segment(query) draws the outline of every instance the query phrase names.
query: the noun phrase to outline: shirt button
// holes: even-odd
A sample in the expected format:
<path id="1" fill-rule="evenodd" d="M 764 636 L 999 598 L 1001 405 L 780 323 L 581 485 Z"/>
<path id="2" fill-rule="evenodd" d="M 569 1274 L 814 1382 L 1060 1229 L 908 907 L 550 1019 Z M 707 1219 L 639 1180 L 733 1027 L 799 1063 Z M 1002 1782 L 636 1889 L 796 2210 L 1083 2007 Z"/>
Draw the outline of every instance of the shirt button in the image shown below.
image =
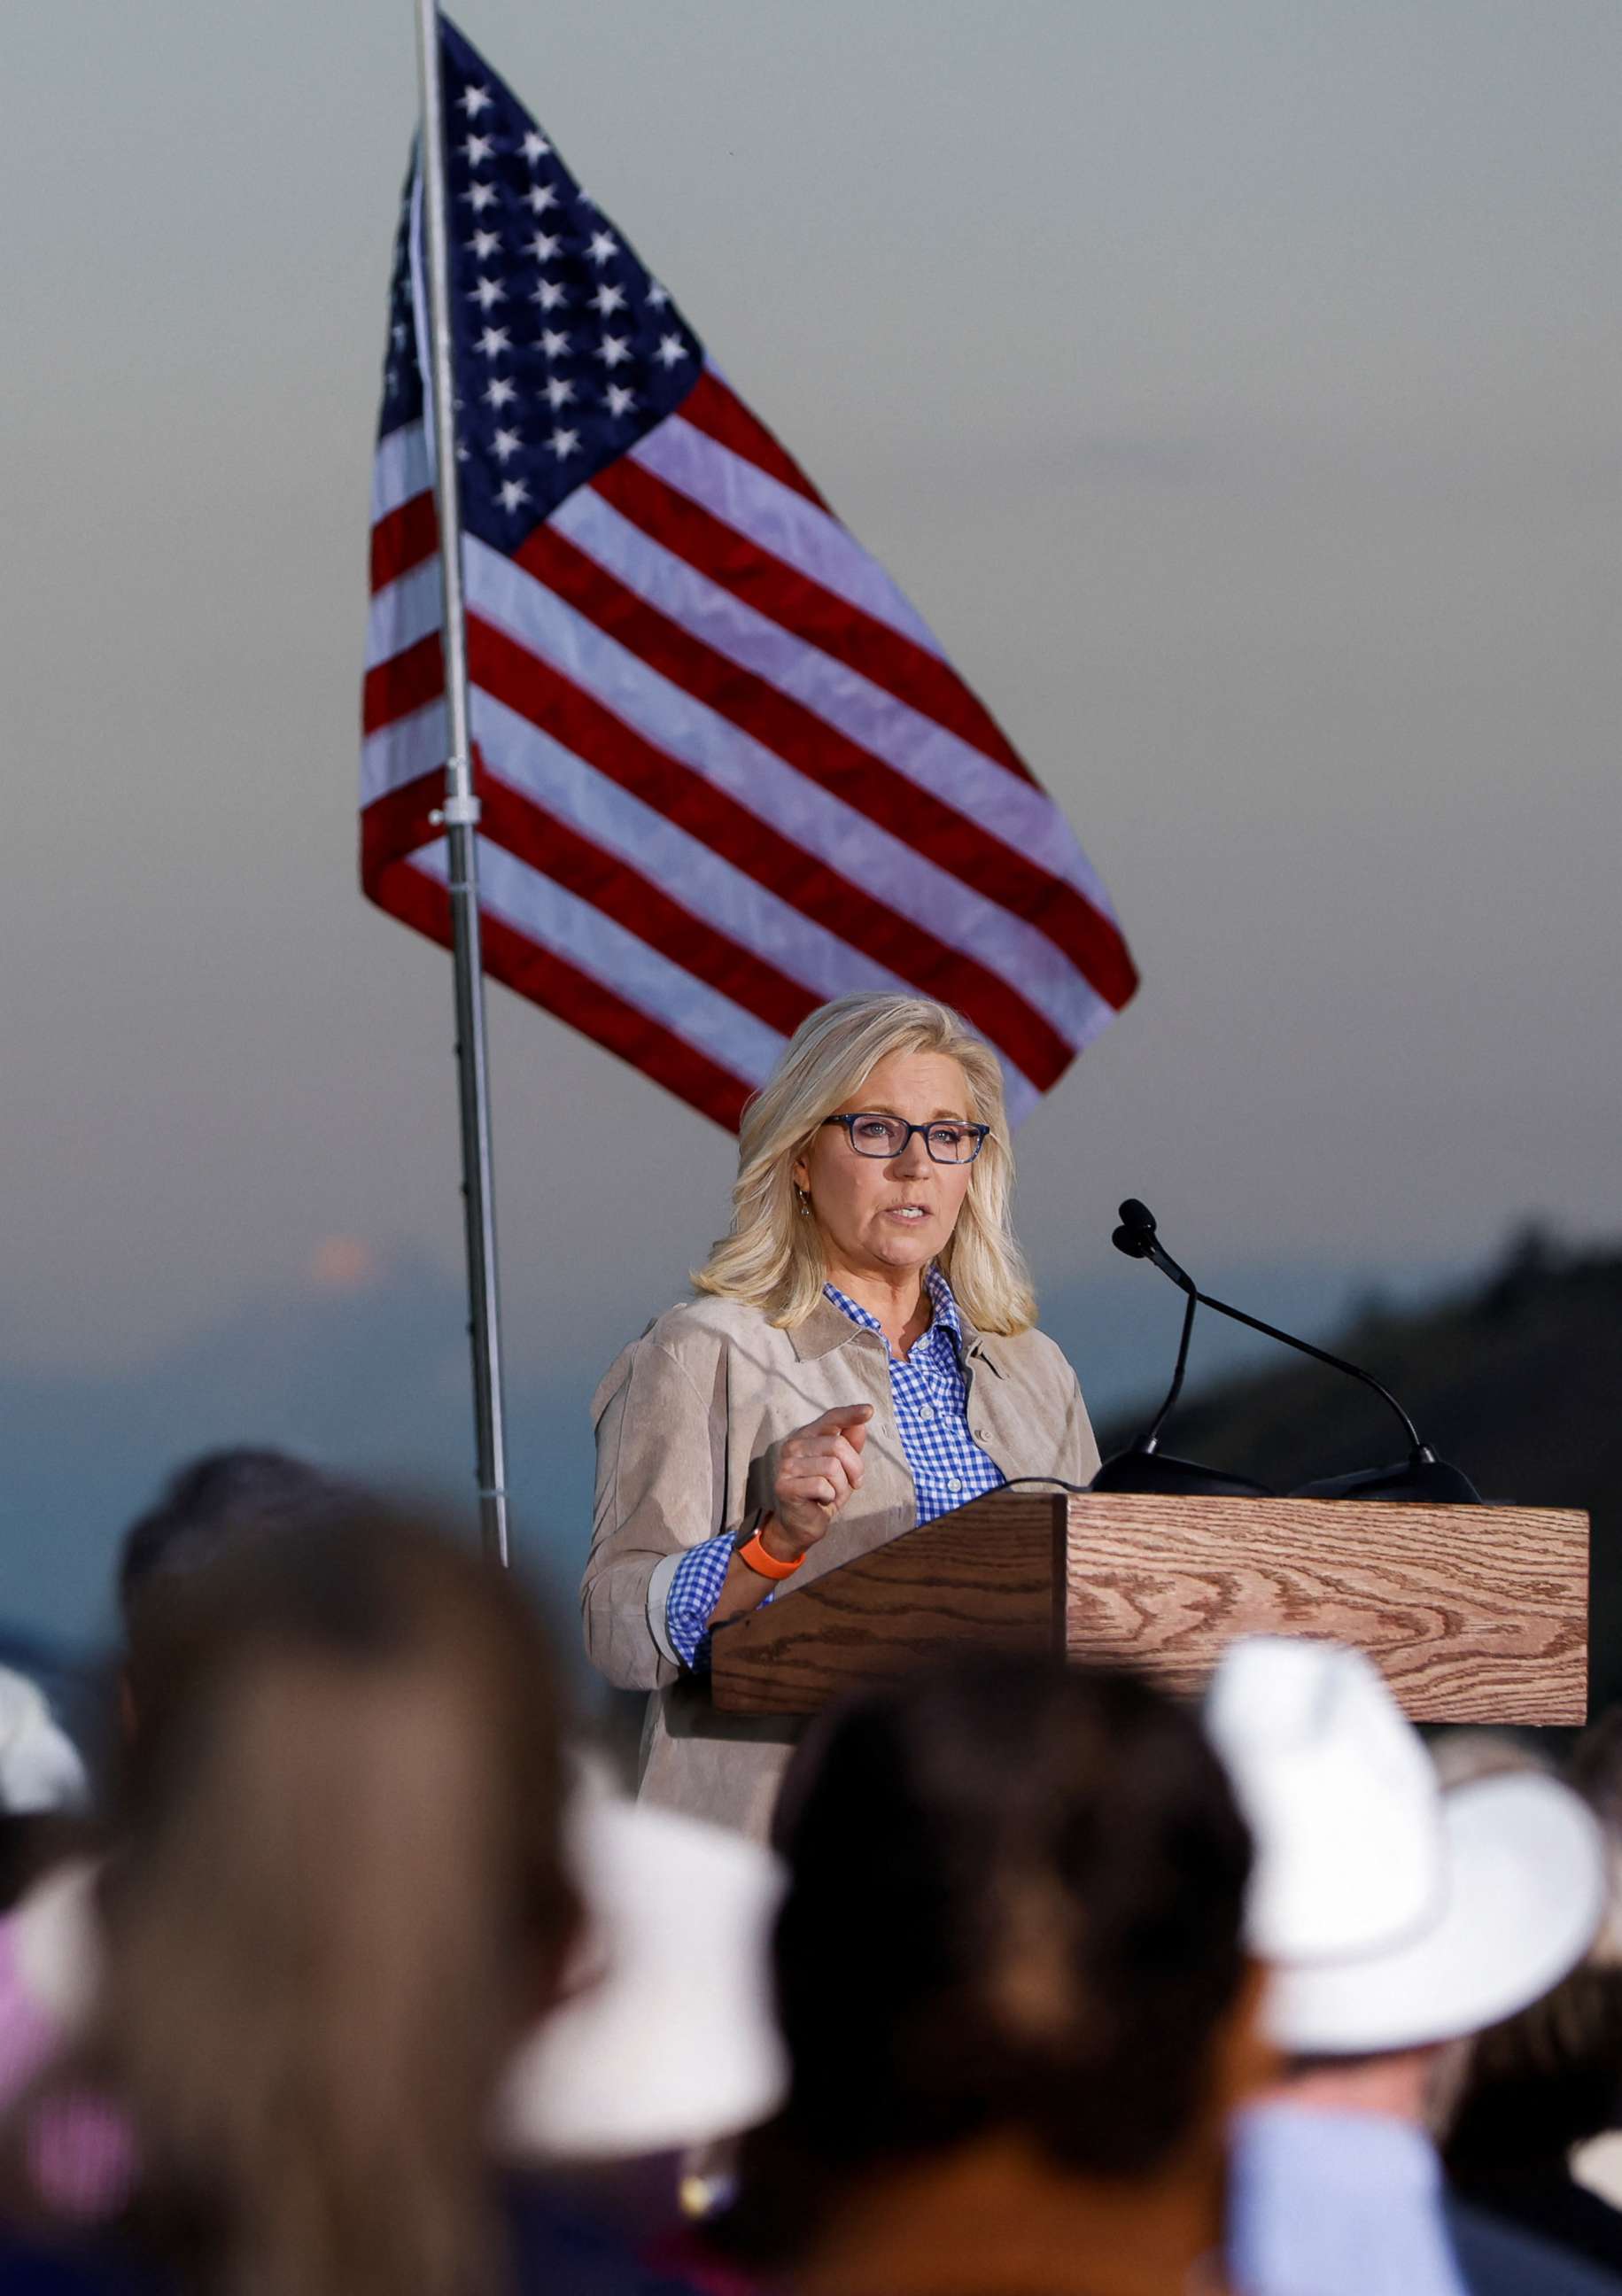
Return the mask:
<path id="1" fill-rule="evenodd" d="M 962 1479 L 955 1475 L 948 1479 L 947 1488 L 954 1493 L 962 1488 Z"/>
<path id="2" fill-rule="evenodd" d="M 930 1421 L 933 1416 L 933 1407 L 926 1403 L 919 1408 L 918 1416 L 921 1421 Z"/>

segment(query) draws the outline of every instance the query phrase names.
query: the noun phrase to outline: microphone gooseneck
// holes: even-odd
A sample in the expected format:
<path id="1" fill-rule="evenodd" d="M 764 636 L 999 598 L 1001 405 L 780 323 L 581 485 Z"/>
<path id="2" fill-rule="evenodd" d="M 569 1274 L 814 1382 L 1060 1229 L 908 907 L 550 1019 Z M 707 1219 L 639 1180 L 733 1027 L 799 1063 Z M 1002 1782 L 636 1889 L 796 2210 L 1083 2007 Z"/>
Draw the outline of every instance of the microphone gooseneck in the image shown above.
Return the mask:
<path id="1" fill-rule="evenodd" d="M 1184 1382 L 1193 1326 L 1199 1301 L 1192 1289 L 1187 1294 L 1177 1354 L 1171 1382 L 1159 1409 L 1150 1427 L 1137 1440 L 1133 1447 L 1146 1454 L 1157 1452 L 1160 1431 L 1177 1402 Z"/>
<path id="2" fill-rule="evenodd" d="M 1421 1439 L 1408 1413 L 1381 1382 L 1360 1366 L 1201 1292 L 1160 1242 L 1155 1216 L 1141 1200 L 1128 1197 L 1118 1207 L 1119 1224 L 1111 1235 L 1112 1246 L 1130 1259 L 1149 1260 L 1184 1294 L 1187 1302 L 1171 1386 L 1152 1423 L 1127 1450 L 1105 1464 L 1093 1487 L 1096 1489 L 1261 1492 L 1266 1487 L 1191 1462 L 1169 1460 L 1159 1453 L 1159 1436 L 1182 1390 L 1196 1309 L 1200 1305 L 1353 1379 L 1380 1398 L 1403 1427 L 1409 1448 L 1406 1462 L 1305 1487 L 1296 1496 L 1422 1498 L 1444 1504 L 1479 1504 L 1479 1495 L 1463 1473 L 1443 1462 Z"/>
<path id="3" fill-rule="evenodd" d="M 1400 1421 L 1417 1464 L 1433 1461 L 1435 1455 L 1421 1441 L 1414 1423 L 1393 1395 L 1373 1375 L 1352 1363 L 1200 1291 L 1159 1242 L 1154 1216 L 1139 1199 L 1127 1199 L 1118 1208 L 1120 1222 L 1111 1239 L 1115 1248 L 1130 1257 L 1148 1259 L 1196 1304 L 1202 1306 L 1356 1379 L 1380 1397 Z M 1180 1353 L 1177 1382 L 1159 1417 L 1163 1418 L 1180 1385 L 1184 1357 Z M 1184 1352 L 1192 1318 L 1185 1316 Z"/>

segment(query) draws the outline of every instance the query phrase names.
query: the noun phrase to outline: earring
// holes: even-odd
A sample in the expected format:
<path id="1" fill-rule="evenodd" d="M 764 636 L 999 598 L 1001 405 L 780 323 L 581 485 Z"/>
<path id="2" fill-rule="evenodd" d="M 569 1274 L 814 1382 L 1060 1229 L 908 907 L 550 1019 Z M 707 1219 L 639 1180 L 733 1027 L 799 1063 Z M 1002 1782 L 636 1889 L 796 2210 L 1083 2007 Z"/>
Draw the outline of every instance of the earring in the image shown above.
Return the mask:
<path id="1" fill-rule="evenodd" d="M 797 1185 L 796 1192 L 799 1201 L 799 1210 L 800 1218 L 809 1218 L 811 1214 L 810 1200 L 807 1192 Z"/>

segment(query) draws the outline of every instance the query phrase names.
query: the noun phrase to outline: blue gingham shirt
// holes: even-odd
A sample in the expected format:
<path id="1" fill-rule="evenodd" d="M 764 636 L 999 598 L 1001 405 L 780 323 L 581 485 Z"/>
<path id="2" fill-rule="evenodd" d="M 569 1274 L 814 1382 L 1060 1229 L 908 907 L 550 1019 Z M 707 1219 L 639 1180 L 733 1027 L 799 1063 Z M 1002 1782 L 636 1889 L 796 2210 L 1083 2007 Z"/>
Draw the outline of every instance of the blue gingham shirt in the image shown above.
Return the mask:
<path id="1" fill-rule="evenodd" d="M 897 1424 L 917 1496 L 916 1522 L 923 1524 L 1003 1484 L 1004 1477 L 994 1461 L 971 1439 L 967 1422 L 967 1384 L 961 1362 L 962 1328 L 955 1300 L 946 1278 L 932 1265 L 924 1271 L 924 1284 L 934 1312 L 931 1324 L 902 1361 L 886 1346 Z M 707 1662 L 709 1622 L 736 1546 L 732 1536 L 725 1532 L 689 1550 L 673 1575 L 667 1601 L 666 1628 L 671 1648 L 689 1669 Z M 881 1332 L 878 1319 L 830 1283 L 823 1287 L 826 1297 L 856 1325 Z"/>

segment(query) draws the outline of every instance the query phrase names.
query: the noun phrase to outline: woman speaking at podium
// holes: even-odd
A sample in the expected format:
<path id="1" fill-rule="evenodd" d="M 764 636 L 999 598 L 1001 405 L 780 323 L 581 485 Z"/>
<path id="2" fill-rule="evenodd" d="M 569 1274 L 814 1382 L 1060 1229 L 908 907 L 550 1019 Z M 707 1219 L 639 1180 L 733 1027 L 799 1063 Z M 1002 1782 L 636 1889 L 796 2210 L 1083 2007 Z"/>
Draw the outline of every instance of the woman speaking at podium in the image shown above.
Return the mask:
<path id="1" fill-rule="evenodd" d="M 731 1228 L 692 1278 L 698 1296 L 661 1314 L 614 1362 L 593 1399 L 598 1461 L 593 1544 L 582 1588 L 586 1650 L 615 1685 L 654 1691 L 643 1742 L 643 1793 L 652 1800 L 764 1834 L 795 1728 L 780 1719 L 718 1714 L 707 1693 L 709 1629 L 1020 1475 L 1086 1481 L 1099 1459 L 1077 1378 L 1060 1349 L 1034 1326 L 1035 1299 L 1008 1218 L 1013 1161 L 996 1056 L 945 1005 L 897 993 L 849 995 L 808 1015 L 742 1119 Z"/>

